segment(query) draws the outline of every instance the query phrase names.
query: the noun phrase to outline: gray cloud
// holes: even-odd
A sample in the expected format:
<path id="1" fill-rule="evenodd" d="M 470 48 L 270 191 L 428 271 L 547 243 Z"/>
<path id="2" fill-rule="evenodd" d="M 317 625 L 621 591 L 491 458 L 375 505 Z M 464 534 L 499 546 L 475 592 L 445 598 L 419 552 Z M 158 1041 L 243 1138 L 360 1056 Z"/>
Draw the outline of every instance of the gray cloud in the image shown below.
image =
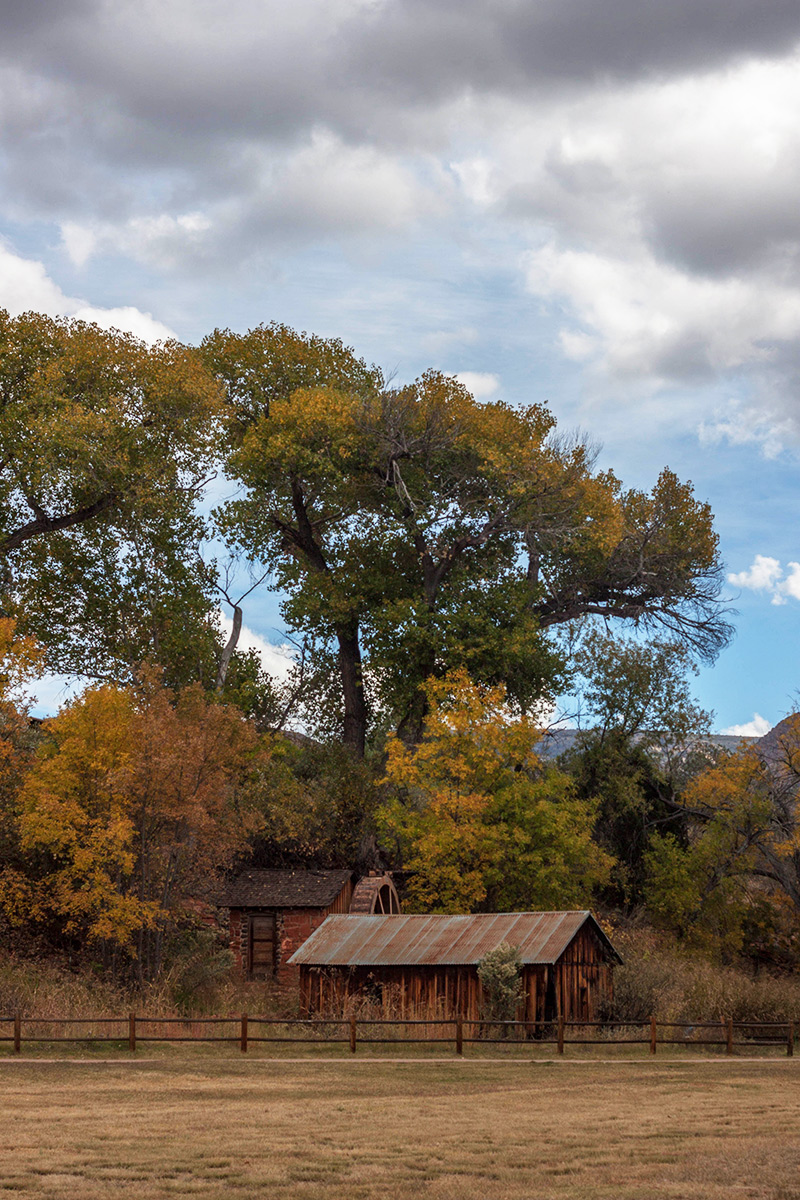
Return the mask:
<path id="1" fill-rule="evenodd" d="M 800 10 L 794 0 L 773 0 L 756 6 L 749 0 L 631 0 L 507 0 L 489 5 L 482 0 L 407 0 L 403 3 L 379 5 L 372 19 L 353 32 L 346 59 L 348 69 L 357 69 L 377 92 L 392 92 L 410 103 L 423 95 L 427 103 L 460 88 L 516 94 L 522 89 L 545 86 L 555 81 L 588 84 L 637 79 L 652 73 L 672 74 L 716 67 L 741 56 L 782 54 L 800 38 Z"/>
<path id="2" fill-rule="evenodd" d="M 560 85 L 576 88 L 717 67 L 740 57 L 786 53 L 800 37 L 800 9 L 795 0 L 725 0 L 604 0 L 497 0 L 404 0 L 392 3 L 351 0 L 309 1 L 294 5 L 245 0 L 224 7 L 210 3 L 78 0 L 33 5 L 25 0 L 2 7 L 0 55 L 42 81 L 68 83 L 76 100 L 120 113 L 119 140 L 136 143 L 124 121 L 150 128 L 163 152 L 170 139 L 198 137 L 205 146 L 218 137 L 281 141 L 319 123 L 358 139 L 403 137 L 403 126 L 410 120 L 415 138 L 420 134 L 411 111 L 446 105 L 467 96 L 495 95 L 521 97 Z M 173 143 L 168 146 L 177 163 L 197 153 L 196 147 Z M 109 145 L 102 112 L 95 110 L 98 142 Z"/>
<path id="3" fill-rule="evenodd" d="M 223 274 L 318 242 L 410 237 L 464 236 L 467 225 L 547 249 L 527 271 L 531 290 L 574 314 L 563 344 L 575 359 L 601 360 L 619 376 L 647 375 L 685 381 L 763 361 L 791 372 L 800 325 L 797 265 L 800 258 L 800 124 L 786 115 L 798 107 L 797 66 L 788 58 L 800 38 L 800 5 L 791 0 L 603 0 L 388 0 L 241 0 L 226 7 L 210 0 L 60 0 L 32 6 L 29 0 L 0 8 L 0 213 L 16 221 L 45 220 L 61 225 L 65 248 L 76 264 L 105 256 L 134 260 L 160 272 Z"/>

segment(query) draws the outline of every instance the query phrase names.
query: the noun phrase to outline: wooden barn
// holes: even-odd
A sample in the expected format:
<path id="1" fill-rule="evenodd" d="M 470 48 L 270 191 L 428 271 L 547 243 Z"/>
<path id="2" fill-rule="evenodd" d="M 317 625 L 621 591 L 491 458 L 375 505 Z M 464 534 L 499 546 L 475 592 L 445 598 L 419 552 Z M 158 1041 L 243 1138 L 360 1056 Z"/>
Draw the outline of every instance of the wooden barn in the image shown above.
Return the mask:
<path id="1" fill-rule="evenodd" d="M 399 913 L 400 908 L 396 890 L 390 876 L 370 875 L 360 879 L 350 870 L 254 869 L 242 870 L 228 882 L 222 904 L 229 909 L 230 946 L 233 952 L 236 966 L 251 979 L 276 979 L 283 984 L 297 979 L 298 969 L 289 965 L 289 958 L 331 913 Z"/>
<path id="2" fill-rule="evenodd" d="M 518 1020 L 596 1020 L 612 994 L 614 964 L 622 960 L 590 911 L 460 915 L 334 915 L 325 920 L 291 958 L 291 964 L 300 968 L 301 1007 L 305 1013 L 339 1014 L 352 994 L 370 996 L 387 1015 L 457 1017 L 478 1021 L 484 1013 L 482 990 L 476 967 L 487 953 L 504 942 L 517 948 L 522 959 L 524 996 L 518 1012 Z"/>

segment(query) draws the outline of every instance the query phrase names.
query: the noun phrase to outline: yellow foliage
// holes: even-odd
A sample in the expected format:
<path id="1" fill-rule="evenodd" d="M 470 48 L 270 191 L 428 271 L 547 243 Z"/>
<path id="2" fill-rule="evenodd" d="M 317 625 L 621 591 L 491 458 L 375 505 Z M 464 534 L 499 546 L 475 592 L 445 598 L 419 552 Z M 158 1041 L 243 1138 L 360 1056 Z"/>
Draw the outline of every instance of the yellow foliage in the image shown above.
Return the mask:
<path id="1" fill-rule="evenodd" d="M 512 713 L 502 687 L 477 687 L 462 669 L 425 685 L 429 711 L 421 744 L 410 749 L 396 737 L 389 740 L 385 781 L 395 793 L 377 816 L 382 834 L 398 842 L 409 877 L 410 902 L 424 910 L 458 912 L 480 909 L 548 908 L 588 903 L 593 887 L 605 880 L 613 860 L 591 841 L 594 806 L 576 797 L 566 776 L 544 768 L 535 748 L 542 735 L 530 718 Z"/>

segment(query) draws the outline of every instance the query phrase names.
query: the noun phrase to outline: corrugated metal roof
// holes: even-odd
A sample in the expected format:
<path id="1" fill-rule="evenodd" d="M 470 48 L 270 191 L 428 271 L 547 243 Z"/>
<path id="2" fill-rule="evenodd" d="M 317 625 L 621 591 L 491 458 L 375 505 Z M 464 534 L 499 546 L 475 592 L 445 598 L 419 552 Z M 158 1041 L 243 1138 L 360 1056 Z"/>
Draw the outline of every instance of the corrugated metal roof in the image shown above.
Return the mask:
<path id="1" fill-rule="evenodd" d="M 329 916 L 288 961 L 293 965 L 336 966 L 466 965 L 478 964 L 488 951 L 505 942 L 518 948 L 523 962 L 527 964 L 552 964 L 561 956 L 580 928 L 589 921 L 615 959 L 619 956 L 589 911 L 453 915 L 429 915 L 419 914 L 385 915 L 338 914 Z"/>

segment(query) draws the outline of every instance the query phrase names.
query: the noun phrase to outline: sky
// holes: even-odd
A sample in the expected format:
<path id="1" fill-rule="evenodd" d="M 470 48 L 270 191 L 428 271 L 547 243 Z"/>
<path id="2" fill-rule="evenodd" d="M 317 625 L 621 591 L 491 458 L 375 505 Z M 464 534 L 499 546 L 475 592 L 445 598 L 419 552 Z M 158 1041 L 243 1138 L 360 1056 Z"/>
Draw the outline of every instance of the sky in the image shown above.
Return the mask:
<path id="1" fill-rule="evenodd" d="M 797 640 L 800 611 L 800 405 L 800 6 L 796 0 L 352 0 L 37 0 L 2 0 L 0 15 L 0 306 L 87 318 L 153 339 L 170 335 L 194 342 L 217 326 L 242 331 L 270 319 L 344 340 L 404 383 L 431 366 L 460 376 L 478 398 L 548 402 L 563 429 L 581 428 L 602 445 L 600 465 L 613 467 L 627 485 L 649 488 L 665 464 L 694 485 L 716 514 L 737 637 L 712 668 L 703 668 L 695 690 L 720 731 L 762 732 L 792 709 L 799 686 Z M 276 597 L 256 592 L 244 613 L 253 640 L 278 647 L 282 640 Z"/>

